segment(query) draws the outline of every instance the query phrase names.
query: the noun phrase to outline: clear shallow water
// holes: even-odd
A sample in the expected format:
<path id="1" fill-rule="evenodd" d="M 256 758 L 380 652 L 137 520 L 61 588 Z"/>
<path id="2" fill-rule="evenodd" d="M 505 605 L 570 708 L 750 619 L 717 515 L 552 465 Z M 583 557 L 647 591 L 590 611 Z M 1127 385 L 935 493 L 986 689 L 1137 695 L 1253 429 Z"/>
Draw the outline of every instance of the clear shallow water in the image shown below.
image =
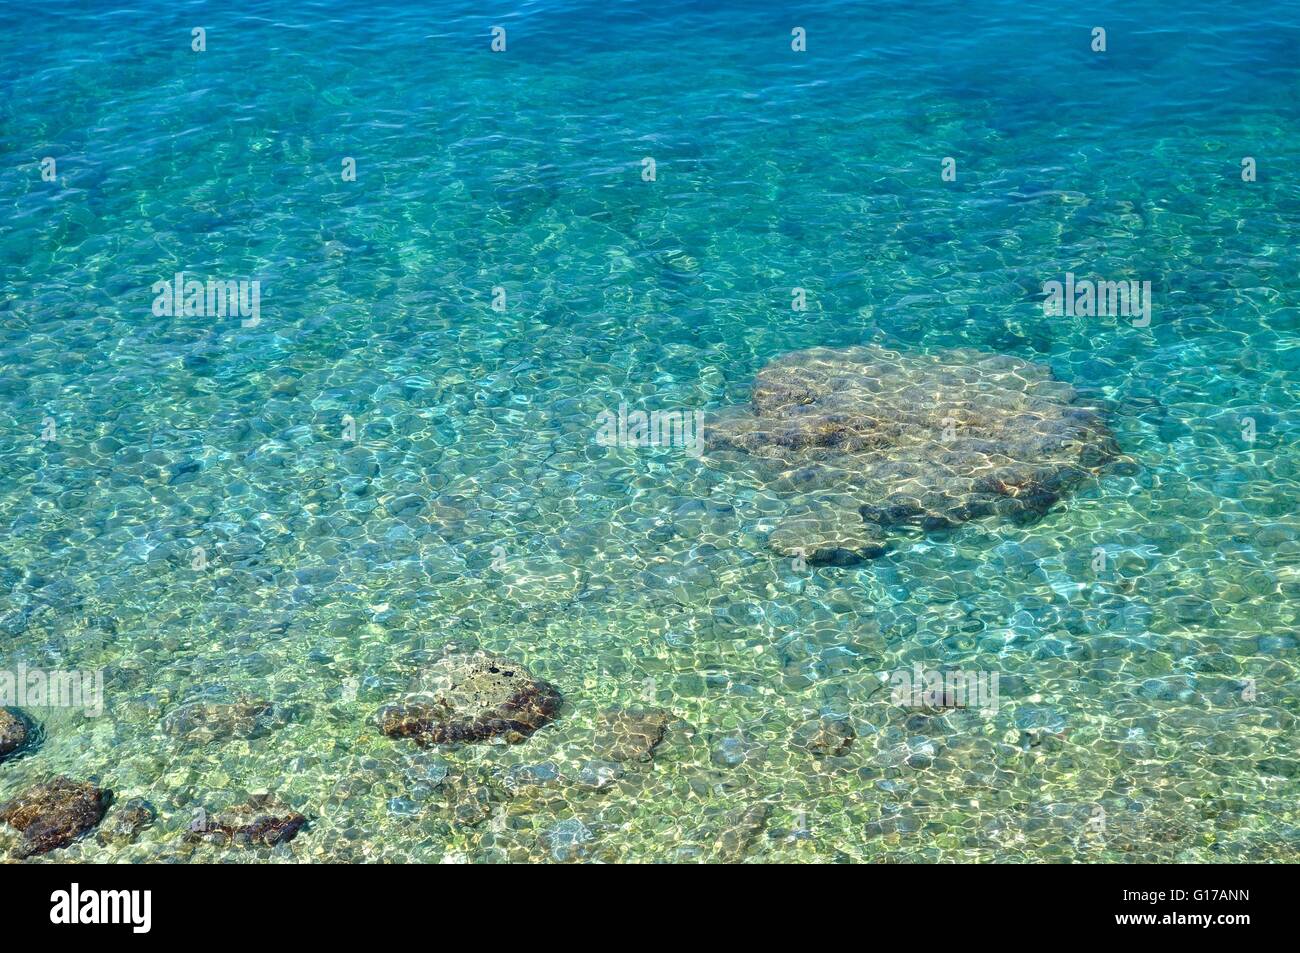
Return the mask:
<path id="1" fill-rule="evenodd" d="M 812 5 L 795 16 L 741 6 L 536 4 L 485 18 L 466 6 L 262 4 L 226 9 L 0 8 L 0 527 L 0 648 L 6 668 L 105 669 L 105 715 L 29 707 L 45 730 L 39 749 L 0 766 L 0 800 L 58 771 L 152 801 L 160 819 L 129 847 L 83 840 L 49 859 L 420 860 L 1294 860 L 1299 848 L 1296 599 L 1300 578 L 1296 388 L 1300 17 L 1292 5 L 1102 5 L 1086 15 L 1006 4 Z M 789 349 L 870 342 L 908 350 L 970 345 L 1040 361 L 1105 405 L 1133 471 L 1107 474 L 1030 527 L 984 522 L 919 540 L 861 568 L 796 570 L 763 542 L 787 503 L 758 480 L 677 454 L 596 447 L 593 421 L 605 407 L 713 408 L 745 399 L 755 370 Z M 565 714 L 524 744 L 430 754 L 381 736 L 370 720 L 448 640 L 508 654 L 563 690 Z M 224 851 L 179 843 L 195 809 L 270 790 L 312 818 L 310 829 L 275 851 Z M 656 704 L 680 719 L 653 760 L 598 791 L 577 781 L 602 707 Z M 915 664 L 1000 672 L 999 712 L 922 715 L 889 705 L 878 674 Z M 1065 273 L 1152 281 L 1156 304 L 1148 329 L 1107 318 L 1043 317 L 1041 284 Z M 151 285 L 176 273 L 262 282 L 262 321 L 153 316 Z M 259 737 L 183 746 L 162 731 L 165 715 L 194 697 L 273 700 L 277 722 Z M 790 740 L 820 713 L 848 715 L 858 736 L 846 757 L 816 760 Z M 457 783 L 489 786 L 490 817 L 468 824 L 446 805 Z M 791 27 L 808 28 L 808 53 L 789 51 Z M 1088 50 L 1093 25 L 1109 29 L 1105 55 Z M 507 53 L 489 51 L 492 25 L 508 28 Z M 808 289 L 809 311 L 789 310 L 791 287 Z M 41 157 L 57 157 L 58 183 L 41 181 Z M 958 158 L 957 182 L 940 181 L 942 157 Z M 1240 181 L 1244 155 L 1258 159 L 1258 182 Z M 358 181 L 340 181 L 341 157 L 357 159 Z M 202 25 L 209 49 L 191 52 L 189 28 Z M 641 181 L 642 157 L 657 159 L 657 182 Z M 214 558 L 207 571 L 191 568 L 195 545 Z"/>

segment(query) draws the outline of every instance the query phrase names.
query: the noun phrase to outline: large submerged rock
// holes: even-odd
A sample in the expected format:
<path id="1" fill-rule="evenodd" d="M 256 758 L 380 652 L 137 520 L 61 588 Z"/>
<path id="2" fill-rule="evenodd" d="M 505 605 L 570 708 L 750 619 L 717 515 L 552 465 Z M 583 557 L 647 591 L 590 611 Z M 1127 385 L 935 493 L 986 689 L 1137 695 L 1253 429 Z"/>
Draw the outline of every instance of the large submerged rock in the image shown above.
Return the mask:
<path id="1" fill-rule="evenodd" d="M 882 554 L 893 530 L 910 526 L 936 530 L 993 514 L 1024 521 L 1042 514 L 1075 485 L 1094 474 L 1119 451 L 1113 436 L 1095 410 L 1079 404 L 1075 388 L 1054 379 L 1048 367 L 1015 357 L 965 349 L 905 354 L 874 346 L 839 349 L 818 348 L 790 353 L 768 364 L 756 377 L 750 402 L 715 415 L 705 430 L 710 458 L 720 463 L 738 455 L 762 460 L 775 488 L 792 498 L 790 510 L 768 539 L 773 550 L 814 563 L 845 563 Z"/>
<path id="2" fill-rule="evenodd" d="M 61 776 L 28 789 L 16 798 L 0 806 L 0 822 L 6 823 L 23 833 L 23 840 L 14 853 L 17 857 L 24 858 L 67 846 L 78 837 L 96 826 L 103 817 L 111 800 L 111 794 L 89 782 L 80 782 Z"/>
<path id="3" fill-rule="evenodd" d="M 417 690 L 407 701 L 382 708 L 376 717 L 383 732 L 389 736 L 411 738 L 422 746 L 490 742 L 518 743 L 555 718 L 563 702 L 557 688 L 532 676 L 526 668 L 510 660 L 481 652 L 448 655 L 432 665 L 425 673 Z"/>

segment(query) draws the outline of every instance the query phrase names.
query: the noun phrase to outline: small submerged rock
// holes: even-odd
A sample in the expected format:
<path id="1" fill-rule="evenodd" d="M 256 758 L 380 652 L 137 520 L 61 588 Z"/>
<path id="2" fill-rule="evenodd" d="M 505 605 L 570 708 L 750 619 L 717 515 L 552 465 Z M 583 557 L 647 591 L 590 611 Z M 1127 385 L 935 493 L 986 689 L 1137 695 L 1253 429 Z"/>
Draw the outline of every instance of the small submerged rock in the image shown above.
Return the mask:
<path id="1" fill-rule="evenodd" d="M 769 805 L 763 802 L 730 810 L 722 817 L 722 827 L 713 844 L 713 853 L 718 860 L 729 863 L 737 862 L 745 856 L 766 826 L 770 811 Z"/>
<path id="2" fill-rule="evenodd" d="M 556 687 L 533 677 L 523 665 L 482 652 L 449 655 L 435 663 L 426 674 L 422 690 L 409 701 L 384 707 L 376 716 L 382 731 L 392 737 L 411 738 L 422 746 L 490 742 L 519 743 L 558 715 L 563 700 Z"/>
<path id="3" fill-rule="evenodd" d="M 420 753 L 417 757 L 421 759 L 407 764 L 403 770 L 403 777 L 413 785 L 425 785 L 431 788 L 438 787 L 448 776 L 451 771 L 447 762 Z"/>
<path id="4" fill-rule="evenodd" d="M 260 700 L 241 700 L 233 703 L 197 701 L 184 704 L 168 713 L 162 720 L 163 731 L 168 735 L 187 742 L 203 742 L 233 738 L 252 738 L 268 728 L 273 703 Z"/>
<path id="5" fill-rule="evenodd" d="M 737 730 L 715 740 L 710 747 L 710 760 L 713 765 L 724 768 L 735 768 L 756 757 L 760 751 L 759 747 Z"/>
<path id="6" fill-rule="evenodd" d="M 33 786 L 14 799 L 0 806 L 0 821 L 24 833 L 22 841 L 15 851 L 15 857 L 24 858 L 64 847 L 100 823 L 111 800 L 111 792 L 99 788 L 90 782 L 78 782 L 62 775 L 48 782 Z"/>
<path id="7" fill-rule="evenodd" d="M 602 711 L 598 717 L 595 745 L 597 752 L 602 759 L 615 762 L 650 761 L 656 748 L 663 739 L 672 717 L 669 712 L 655 708 L 613 708 Z"/>
<path id="8" fill-rule="evenodd" d="M 588 853 L 587 845 L 593 838 L 593 832 L 579 818 L 567 818 L 557 822 L 541 835 L 539 839 L 541 845 L 550 855 L 551 860 L 557 863 L 573 862 L 584 859 Z"/>
<path id="9" fill-rule="evenodd" d="M 573 776 L 574 783 L 580 787 L 595 790 L 602 790 L 616 783 L 624 777 L 624 769 L 620 763 L 613 761 L 607 761 L 596 759 L 589 759 L 580 764 L 577 771 Z"/>
<path id="10" fill-rule="evenodd" d="M 260 846 L 272 847 L 291 840 L 307 822 L 306 817 L 269 795 L 255 795 L 247 802 L 211 815 L 201 812 L 190 825 L 185 835 L 187 841 L 203 841 L 221 846 L 255 847 Z"/>
<path id="11" fill-rule="evenodd" d="M 494 786 L 479 778 L 472 776 L 460 776 L 449 780 L 443 786 L 446 802 L 453 823 L 462 827 L 473 827 L 491 817 L 497 805 L 505 799 L 505 795 Z"/>
<path id="12" fill-rule="evenodd" d="M 796 505 L 784 516 L 770 534 L 768 540 L 769 547 L 779 555 L 803 560 L 810 565 L 845 566 L 882 555 L 887 550 L 887 536 L 882 527 L 864 520 L 853 500 L 841 498 L 838 505 L 832 500 L 811 501 Z"/>
<path id="13" fill-rule="evenodd" d="M 97 838 L 101 844 L 111 844 L 124 845 L 134 842 L 142 831 L 150 826 L 156 818 L 156 811 L 151 803 L 141 798 L 132 798 L 113 810 L 99 829 Z"/>
<path id="14" fill-rule="evenodd" d="M 0 761 L 5 760 L 8 756 L 21 750 L 27 743 L 30 736 L 29 723 L 25 716 L 19 711 L 6 708 L 0 708 Z"/>
<path id="15" fill-rule="evenodd" d="M 849 751 L 856 737 L 856 732 L 850 719 L 846 717 L 824 716 L 805 723 L 796 729 L 792 742 L 795 747 L 805 750 L 817 758 L 845 756 Z"/>
<path id="16" fill-rule="evenodd" d="M 1071 489 L 1118 455 L 1118 445 L 1096 411 L 1080 404 L 1074 388 L 1053 378 L 1050 368 L 1015 357 L 966 349 L 907 354 L 871 346 L 840 349 L 817 348 L 785 354 L 757 373 L 749 404 L 721 411 L 707 425 L 708 460 L 716 465 L 760 459 L 774 489 L 790 500 L 790 511 L 771 532 L 768 545 L 783 555 L 802 557 L 809 563 L 845 564 L 884 553 L 890 533 L 908 525 L 931 531 L 993 514 L 1023 520 L 1041 515 Z"/>

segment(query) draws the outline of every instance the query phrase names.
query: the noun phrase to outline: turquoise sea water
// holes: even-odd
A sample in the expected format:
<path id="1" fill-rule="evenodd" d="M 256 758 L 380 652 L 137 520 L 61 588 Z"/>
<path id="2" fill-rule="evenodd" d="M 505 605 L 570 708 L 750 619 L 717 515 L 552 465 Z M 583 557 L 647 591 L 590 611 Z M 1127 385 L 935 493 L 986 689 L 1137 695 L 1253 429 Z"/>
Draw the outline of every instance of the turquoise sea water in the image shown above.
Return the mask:
<path id="1" fill-rule="evenodd" d="M 0 5 L 0 668 L 104 670 L 104 714 L 30 705 L 40 744 L 0 766 L 0 800 L 58 772 L 150 800 L 159 819 L 132 845 L 80 840 L 47 860 L 1294 861 L 1300 851 L 1300 658 L 1297 654 L 1300 294 L 1300 9 L 1293 4 L 814 3 L 804 6 L 537 2 L 480 13 L 476 4 Z M 764 544 L 788 502 L 760 479 L 679 452 L 598 447 L 594 420 L 606 408 L 712 409 L 746 400 L 755 371 L 791 349 L 869 343 L 910 351 L 972 346 L 1042 362 L 1104 408 L 1130 465 L 1102 475 L 1030 526 L 986 521 L 920 539 L 856 568 L 797 568 Z M 370 718 L 449 643 L 506 654 L 561 688 L 565 712 L 524 744 L 428 752 L 382 736 Z M 269 851 L 190 847 L 180 839 L 195 810 L 269 791 L 311 818 L 297 839 Z M 1000 673 L 998 711 L 915 712 L 889 704 L 880 674 L 919 665 Z M 664 707 L 677 720 L 651 762 L 594 784 L 590 730 L 603 707 Z M 1152 282 L 1152 322 L 1043 314 L 1042 283 L 1066 274 Z M 153 314 L 154 283 L 176 274 L 261 282 L 261 320 Z M 257 735 L 184 744 L 164 730 L 168 714 L 193 699 L 272 701 L 272 722 Z M 815 758 L 793 741 L 819 716 L 849 719 L 857 738 L 843 757 Z M 791 311 L 791 288 L 807 289 L 808 310 Z M 807 29 L 807 52 L 791 51 L 792 28 Z M 455 810 L 467 787 L 485 810 Z"/>

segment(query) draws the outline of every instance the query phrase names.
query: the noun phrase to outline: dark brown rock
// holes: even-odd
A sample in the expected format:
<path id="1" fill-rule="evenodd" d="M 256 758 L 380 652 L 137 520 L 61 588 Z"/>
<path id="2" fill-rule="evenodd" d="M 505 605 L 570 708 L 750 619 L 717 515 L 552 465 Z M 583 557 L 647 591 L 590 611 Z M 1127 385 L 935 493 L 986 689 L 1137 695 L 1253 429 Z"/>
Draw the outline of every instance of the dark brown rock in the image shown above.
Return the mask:
<path id="1" fill-rule="evenodd" d="M 376 716 L 382 731 L 392 737 L 410 738 L 423 746 L 490 742 L 519 743 L 556 717 L 562 705 L 562 697 L 554 686 L 534 678 L 522 665 L 482 652 L 450 655 L 438 661 L 426 673 L 422 690 L 406 702 L 385 707 Z"/>
<path id="2" fill-rule="evenodd" d="M 222 846 L 256 847 L 261 846 L 270 847 L 292 840 L 307 821 L 306 817 L 268 795 L 253 796 L 248 802 L 211 815 L 201 812 L 191 824 L 185 835 L 187 841 L 204 841 Z"/>
<path id="3" fill-rule="evenodd" d="M 662 740 L 672 718 L 671 714 L 661 709 L 629 708 L 613 708 L 602 711 L 598 717 L 595 745 L 598 754 L 603 758 L 617 762 L 648 761 L 652 759 L 654 750 Z"/>
<path id="4" fill-rule="evenodd" d="M 29 737 L 29 731 L 27 719 L 18 711 L 0 707 L 0 761 L 23 748 Z"/>
<path id="5" fill-rule="evenodd" d="M 89 782 L 79 782 L 60 775 L 51 781 L 33 786 L 14 799 L 0 806 L 0 821 L 24 833 L 22 841 L 14 853 L 17 857 L 24 858 L 64 847 L 97 825 L 103 817 L 112 795 Z"/>
<path id="6" fill-rule="evenodd" d="M 809 562 L 844 563 L 881 554 L 890 531 L 903 527 L 937 530 L 991 514 L 1021 520 L 1035 518 L 1118 454 L 1118 445 L 1096 411 L 1080 405 L 1074 388 L 1053 379 L 1050 368 L 1014 357 L 966 349 L 904 354 L 873 346 L 792 352 L 772 362 L 757 374 L 749 404 L 717 413 L 706 427 L 709 460 L 723 466 L 742 459 L 757 460 L 774 489 L 791 499 L 790 512 L 771 534 L 770 545 L 783 555 L 802 556 Z"/>

